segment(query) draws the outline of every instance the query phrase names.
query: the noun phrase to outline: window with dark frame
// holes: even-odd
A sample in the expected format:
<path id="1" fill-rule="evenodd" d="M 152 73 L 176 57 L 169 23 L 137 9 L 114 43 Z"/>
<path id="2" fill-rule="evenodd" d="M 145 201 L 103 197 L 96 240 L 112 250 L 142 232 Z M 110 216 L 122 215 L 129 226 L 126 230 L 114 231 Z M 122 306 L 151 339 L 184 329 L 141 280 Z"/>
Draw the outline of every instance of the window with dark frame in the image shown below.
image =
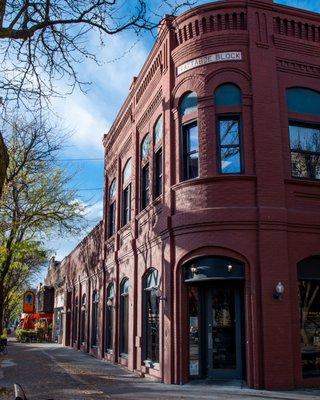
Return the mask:
<path id="1" fill-rule="evenodd" d="M 73 341 L 76 342 L 78 338 L 78 316 L 79 312 L 78 305 L 78 297 L 76 297 L 75 302 L 74 314 L 73 331 Z"/>
<path id="2" fill-rule="evenodd" d="M 141 210 L 145 209 L 149 203 L 150 199 L 150 194 L 149 175 L 149 162 L 142 167 L 141 176 Z"/>
<path id="3" fill-rule="evenodd" d="M 148 133 L 144 138 L 141 144 L 141 157 L 140 164 L 141 162 L 140 171 L 141 175 L 140 176 L 140 195 L 141 193 L 140 201 L 141 211 L 146 208 L 150 201 L 150 188 L 149 167 L 150 145 L 150 136 Z"/>
<path id="4" fill-rule="evenodd" d="M 112 283 L 108 286 L 107 290 L 106 307 L 106 327 L 105 331 L 106 333 L 105 348 L 107 352 L 111 352 L 113 349 L 113 326 L 114 298 L 114 284 Z"/>
<path id="5" fill-rule="evenodd" d="M 186 180 L 197 178 L 199 175 L 199 148 L 198 129 L 197 122 L 195 121 L 188 124 L 183 125 L 182 129 L 183 143 L 183 179 Z"/>
<path id="6" fill-rule="evenodd" d="M 159 287 L 159 272 L 153 268 L 144 278 L 144 304 L 145 326 L 144 342 L 145 354 L 145 358 L 146 362 L 150 363 L 159 363 L 159 298 L 157 294 Z"/>
<path id="7" fill-rule="evenodd" d="M 81 328 L 80 335 L 80 342 L 83 343 L 85 342 L 85 338 L 86 320 L 86 294 L 83 294 L 82 298 L 81 313 L 81 321 L 80 323 L 81 325 L 80 330 Z"/>
<path id="8" fill-rule="evenodd" d="M 109 190 L 109 213 L 108 218 L 109 216 L 108 223 L 108 237 L 110 237 L 114 235 L 116 230 L 116 186 L 116 180 L 114 179 L 111 184 Z"/>
<path id="9" fill-rule="evenodd" d="M 155 154 L 155 197 L 157 197 L 161 195 L 162 194 L 163 176 L 163 171 L 162 152 L 162 148 L 159 148 Z"/>
<path id="10" fill-rule="evenodd" d="M 119 345 L 120 356 L 127 356 L 128 352 L 128 337 L 129 331 L 128 333 L 129 325 L 129 281 L 126 277 L 122 282 L 120 286 L 120 347 Z"/>
<path id="11" fill-rule="evenodd" d="M 292 177 L 296 178 L 318 180 L 320 179 L 320 123 L 312 122 L 313 117 L 320 117 L 320 92 L 308 88 L 300 87 L 286 88 L 287 107 L 289 115 L 289 136 L 291 159 L 291 173 Z M 300 120 L 296 120 L 298 114 Z"/>
<path id="12" fill-rule="evenodd" d="M 154 198 L 158 197 L 162 194 L 163 176 L 162 144 L 163 128 L 163 119 L 161 115 L 157 121 L 154 130 Z"/>
<path id="13" fill-rule="evenodd" d="M 320 125 L 316 125 L 304 123 L 291 122 L 289 124 L 289 132 L 291 156 L 292 173 L 292 177 L 312 179 L 320 179 Z"/>
<path id="14" fill-rule="evenodd" d="M 91 346 L 95 348 L 98 344 L 98 308 L 99 296 L 97 290 L 94 290 L 93 294 L 92 295 L 92 318 L 91 337 Z"/>
<path id="15" fill-rule="evenodd" d="M 131 184 L 128 184 L 123 191 L 123 225 L 125 225 L 130 222 L 131 218 Z"/>
<path id="16" fill-rule="evenodd" d="M 218 116 L 218 135 L 219 157 L 219 172 L 222 174 L 229 174 L 242 173 L 241 149 L 240 138 L 240 116 Z"/>
<path id="17" fill-rule="evenodd" d="M 123 226 L 130 222 L 131 218 L 131 185 L 130 181 L 131 179 L 131 159 L 129 159 L 126 164 L 123 171 L 122 180 L 123 184 L 122 199 L 122 224 Z"/>

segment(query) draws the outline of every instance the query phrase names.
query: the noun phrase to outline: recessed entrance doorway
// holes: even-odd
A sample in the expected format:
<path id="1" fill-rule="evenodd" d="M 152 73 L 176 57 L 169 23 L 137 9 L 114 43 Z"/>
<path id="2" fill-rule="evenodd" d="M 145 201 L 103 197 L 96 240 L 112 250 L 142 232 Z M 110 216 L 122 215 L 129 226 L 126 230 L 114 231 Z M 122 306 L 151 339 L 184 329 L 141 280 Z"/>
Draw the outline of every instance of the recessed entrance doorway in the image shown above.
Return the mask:
<path id="1" fill-rule="evenodd" d="M 223 258 L 204 258 L 194 263 L 190 264 L 185 271 L 185 281 L 188 286 L 189 361 L 189 378 L 204 378 L 222 380 L 244 379 L 244 318 L 243 295 L 244 266 L 232 260 Z"/>

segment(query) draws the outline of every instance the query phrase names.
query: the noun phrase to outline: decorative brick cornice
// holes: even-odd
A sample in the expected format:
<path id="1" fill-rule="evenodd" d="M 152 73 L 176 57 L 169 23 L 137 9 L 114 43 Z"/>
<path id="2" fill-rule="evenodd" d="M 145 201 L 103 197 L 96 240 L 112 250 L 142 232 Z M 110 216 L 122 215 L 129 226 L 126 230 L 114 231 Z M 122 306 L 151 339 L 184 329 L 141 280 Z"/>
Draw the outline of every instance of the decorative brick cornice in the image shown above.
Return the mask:
<path id="1" fill-rule="evenodd" d="M 292 60 L 278 58 L 276 61 L 277 63 L 277 69 L 281 71 L 286 72 L 292 73 L 300 75 L 316 77 L 319 78 L 320 76 L 320 66 L 304 63 Z"/>

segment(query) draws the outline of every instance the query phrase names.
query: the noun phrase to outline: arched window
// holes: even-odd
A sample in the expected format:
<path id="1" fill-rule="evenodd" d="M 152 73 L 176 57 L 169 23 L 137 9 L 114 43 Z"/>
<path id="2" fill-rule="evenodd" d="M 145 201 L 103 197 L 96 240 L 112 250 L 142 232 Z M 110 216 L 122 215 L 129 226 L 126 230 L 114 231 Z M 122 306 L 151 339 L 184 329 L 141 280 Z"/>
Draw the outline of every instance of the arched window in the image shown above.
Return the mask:
<path id="1" fill-rule="evenodd" d="M 81 318 L 80 325 L 81 323 L 80 332 L 80 336 L 81 334 L 80 340 L 82 344 L 85 342 L 85 337 L 86 337 L 85 333 L 86 327 L 86 305 L 87 307 L 86 300 L 86 294 L 83 294 L 82 298 L 81 307 Z"/>
<path id="2" fill-rule="evenodd" d="M 193 120 L 182 124 L 182 170 L 183 180 L 187 180 L 197 178 L 199 175 L 199 148 L 198 129 L 197 120 Z M 179 113 L 181 117 L 184 117 L 196 111 L 197 111 L 197 96 L 195 92 L 189 92 L 184 95 L 181 100 L 179 108 Z"/>
<path id="3" fill-rule="evenodd" d="M 109 188 L 109 215 L 108 232 L 108 236 L 110 237 L 115 234 L 116 224 L 115 226 L 116 216 L 116 180 L 114 179 L 111 184 Z"/>
<path id="4" fill-rule="evenodd" d="M 292 177 L 311 179 L 320 179 L 320 124 L 309 121 L 310 116 L 320 117 L 320 93 L 306 88 L 291 88 L 286 90 L 287 100 L 287 104 L 289 116 L 289 134 L 291 154 Z M 297 120 L 297 114 L 301 114 L 299 123 Z"/>
<path id="5" fill-rule="evenodd" d="M 148 364 L 152 366 L 153 363 L 159 363 L 159 297 L 158 293 L 159 289 L 159 273 L 156 269 L 151 269 L 144 278 L 144 312 L 145 326 L 144 339 L 145 359 Z"/>
<path id="6" fill-rule="evenodd" d="M 131 161 L 131 157 L 127 162 L 124 168 L 122 178 L 123 185 L 122 194 L 122 225 L 126 225 L 130 221 L 131 217 L 131 178 L 132 172 Z"/>
<path id="7" fill-rule="evenodd" d="M 320 93 L 314 90 L 306 88 L 297 87 L 295 88 L 290 88 L 286 90 L 287 98 L 287 103 L 288 111 L 293 113 L 308 114 L 318 116 L 320 116 Z"/>
<path id="8" fill-rule="evenodd" d="M 242 102 L 241 95 L 241 91 L 238 86 L 235 85 L 231 83 L 221 84 L 216 90 L 215 93 L 215 107 L 220 107 L 241 106 Z"/>
<path id="9" fill-rule="evenodd" d="M 99 295 L 97 290 L 94 290 L 92 296 L 92 317 L 91 336 L 91 346 L 97 346 L 98 344 L 98 311 Z"/>
<path id="10" fill-rule="evenodd" d="M 75 303 L 73 319 L 73 338 L 74 342 L 76 342 L 78 338 L 78 318 L 79 310 L 78 301 L 78 297 L 75 298 Z"/>
<path id="11" fill-rule="evenodd" d="M 320 371 L 319 357 L 320 347 L 320 256 L 314 256 L 306 259 L 298 263 L 299 306 L 300 320 L 301 347 L 302 369 L 303 377 L 320 377 Z"/>
<path id="12" fill-rule="evenodd" d="M 115 294 L 114 289 L 114 285 L 115 284 L 111 283 L 108 286 L 106 296 L 106 330 L 105 328 L 106 336 L 106 342 L 105 347 L 107 352 L 111 352 L 113 349 L 113 322 L 114 314 L 113 316 L 114 308 L 114 300 Z"/>
<path id="13" fill-rule="evenodd" d="M 148 133 L 143 140 L 141 144 L 141 200 L 141 210 L 143 210 L 149 204 L 150 198 L 150 180 L 149 173 L 150 175 L 149 166 L 150 144 L 150 136 Z"/>
<path id="14" fill-rule="evenodd" d="M 197 111 L 197 94 L 194 92 L 187 92 L 182 98 L 180 102 L 179 110 L 179 114 L 182 116 L 184 116 L 193 112 Z"/>
<path id="15" fill-rule="evenodd" d="M 162 194 L 163 176 L 163 162 L 162 148 L 163 126 L 163 119 L 161 115 L 157 121 L 154 128 L 154 177 L 155 181 L 154 182 L 154 187 L 155 199 Z"/>
<path id="16" fill-rule="evenodd" d="M 121 283 L 120 288 L 120 356 L 127 356 L 128 352 L 128 338 L 129 330 L 128 332 L 129 324 L 129 282 L 128 278 L 124 278 Z"/>
<path id="17" fill-rule="evenodd" d="M 242 160 L 242 155 L 240 139 L 241 133 L 241 106 L 242 102 L 241 91 L 236 85 L 230 83 L 226 83 L 217 88 L 214 95 L 214 101 L 216 109 L 217 129 L 218 156 L 219 166 L 219 172 L 223 174 L 243 173 Z"/>

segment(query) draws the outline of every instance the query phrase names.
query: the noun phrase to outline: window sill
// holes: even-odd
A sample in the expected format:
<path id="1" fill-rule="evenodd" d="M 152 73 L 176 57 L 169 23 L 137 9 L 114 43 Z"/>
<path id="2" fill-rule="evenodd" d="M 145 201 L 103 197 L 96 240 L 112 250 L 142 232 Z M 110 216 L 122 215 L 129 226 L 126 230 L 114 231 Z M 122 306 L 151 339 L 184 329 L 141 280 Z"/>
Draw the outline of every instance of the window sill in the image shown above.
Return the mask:
<path id="1" fill-rule="evenodd" d="M 228 180 L 229 181 L 241 181 L 256 180 L 256 176 L 254 175 L 238 174 L 223 174 L 219 175 L 205 177 L 201 177 L 182 181 L 172 186 L 172 189 L 175 190 L 183 187 L 188 186 L 198 185 L 211 182 L 222 181 Z"/>
<path id="2" fill-rule="evenodd" d="M 284 182 L 290 184 L 299 184 L 308 186 L 312 186 L 319 185 L 320 183 L 320 179 L 302 178 L 296 177 L 292 177 L 289 179 L 285 179 Z"/>

